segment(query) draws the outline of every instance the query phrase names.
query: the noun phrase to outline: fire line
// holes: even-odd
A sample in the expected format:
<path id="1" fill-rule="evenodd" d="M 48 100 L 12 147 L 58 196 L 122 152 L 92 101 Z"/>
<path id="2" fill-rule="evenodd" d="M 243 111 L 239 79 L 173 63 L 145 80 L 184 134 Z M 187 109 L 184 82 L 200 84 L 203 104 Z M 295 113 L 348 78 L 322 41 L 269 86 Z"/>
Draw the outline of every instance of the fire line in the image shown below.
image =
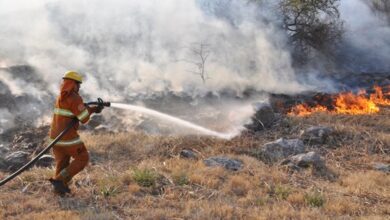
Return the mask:
<path id="1" fill-rule="evenodd" d="M 374 93 L 368 95 L 365 90 L 360 91 L 357 95 L 351 92 L 343 92 L 332 96 L 333 101 L 331 106 L 327 106 L 319 104 L 310 107 L 307 103 L 303 103 L 292 107 L 288 114 L 292 116 L 305 116 L 320 112 L 336 114 L 348 114 L 352 115 L 367 114 L 374 114 L 380 112 L 380 106 L 390 106 L 390 85 L 386 90 L 388 91 L 384 93 L 384 89 L 378 86 L 374 86 Z"/>

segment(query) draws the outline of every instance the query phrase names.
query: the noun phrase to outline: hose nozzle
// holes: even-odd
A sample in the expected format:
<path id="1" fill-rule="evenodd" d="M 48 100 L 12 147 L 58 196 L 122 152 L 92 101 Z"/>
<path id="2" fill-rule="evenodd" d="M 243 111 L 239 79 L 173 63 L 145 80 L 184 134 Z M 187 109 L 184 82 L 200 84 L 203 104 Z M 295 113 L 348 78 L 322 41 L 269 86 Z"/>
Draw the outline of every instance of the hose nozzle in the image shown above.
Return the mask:
<path id="1" fill-rule="evenodd" d="M 111 103 L 109 102 L 105 102 L 100 98 L 98 98 L 97 101 L 93 102 L 89 102 L 85 104 L 89 106 L 92 105 L 94 105 L 104 107 L 110 107 L 111 105 Z"/>

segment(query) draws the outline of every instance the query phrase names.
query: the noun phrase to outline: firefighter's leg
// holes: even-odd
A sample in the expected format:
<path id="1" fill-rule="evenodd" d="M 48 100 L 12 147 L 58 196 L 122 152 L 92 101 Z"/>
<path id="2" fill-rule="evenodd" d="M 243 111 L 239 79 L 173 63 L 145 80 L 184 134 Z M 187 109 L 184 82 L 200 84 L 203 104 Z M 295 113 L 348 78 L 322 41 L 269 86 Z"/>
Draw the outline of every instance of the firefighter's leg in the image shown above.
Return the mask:
<path id="1" fill-rule="evenodd" d="M 55 158 L 56 164 L 55 178 L 50 178 L 49 180 L 53 186 L 55 192 L 61 195 L 63 195 L 67 193 L 71 193 L 68 187 L 64 182 L 62 179 L 57 179 L 59 175 L 59 173 L 69 165 L 70 157 L 70 156 L 63 147 L 59 146 L 54 146 L 53 149 L 53 153 Z"/>
<path id="2" fill-rule="evenodd" d="M 62 169 L 58 176 L 57 174 L 56 179 L 60 179 L 64 181 L 65 185 L 66 184 L 78 173 L 87 165 L 89 160 L 89 156 L 88 152 L 83 144 L 79 145 L 73 146 L 65 148 L 67 152 L 73 159 L 73 160 L 66 168 Z"/>
<path id="3" fill-rule="evenodd" d="M 68 155 L 66 151 L 60 146 L 54 146 L 53 149 L 53 153 L 55 158 L 56 164 L 55 176 L 56 176 L 65 168 L 69 165 L 70 161 L 70 155 Z"/>

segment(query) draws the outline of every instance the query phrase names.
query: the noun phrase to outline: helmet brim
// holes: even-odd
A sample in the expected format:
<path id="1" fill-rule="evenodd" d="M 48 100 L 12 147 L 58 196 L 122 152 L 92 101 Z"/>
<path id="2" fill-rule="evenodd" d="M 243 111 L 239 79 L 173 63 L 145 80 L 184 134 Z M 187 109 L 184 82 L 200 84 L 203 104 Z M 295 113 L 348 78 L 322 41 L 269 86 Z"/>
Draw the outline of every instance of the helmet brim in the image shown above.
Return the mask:
<path id="1" fill-rule="evenodd" d="M 82 84 L 82 82 L 71 78 L 64 77 L 61 79 L 65 79 L 72 80 L 78 83 Z"/>

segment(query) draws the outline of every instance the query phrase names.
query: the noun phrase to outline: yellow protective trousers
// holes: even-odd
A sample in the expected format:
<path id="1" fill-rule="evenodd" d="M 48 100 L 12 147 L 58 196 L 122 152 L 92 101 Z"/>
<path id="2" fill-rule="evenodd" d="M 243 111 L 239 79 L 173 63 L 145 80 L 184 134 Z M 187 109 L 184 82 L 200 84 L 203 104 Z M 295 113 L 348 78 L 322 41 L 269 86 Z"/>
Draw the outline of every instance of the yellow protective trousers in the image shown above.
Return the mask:
<path id="1" fill-rule="evenodd" d="M 61 146 L 57 145 L 53 147 L 53 152 L 55 159 L 56 163 L 55 180 L 62 180 L 66 184 L 78 173 L 85 168 L 88 163 L 89 159 L 89 154 L 84 144 L 76 144 L 78 145 L 66 146 Z M 71 162 L 71 158 L 73 159 Z"/>

